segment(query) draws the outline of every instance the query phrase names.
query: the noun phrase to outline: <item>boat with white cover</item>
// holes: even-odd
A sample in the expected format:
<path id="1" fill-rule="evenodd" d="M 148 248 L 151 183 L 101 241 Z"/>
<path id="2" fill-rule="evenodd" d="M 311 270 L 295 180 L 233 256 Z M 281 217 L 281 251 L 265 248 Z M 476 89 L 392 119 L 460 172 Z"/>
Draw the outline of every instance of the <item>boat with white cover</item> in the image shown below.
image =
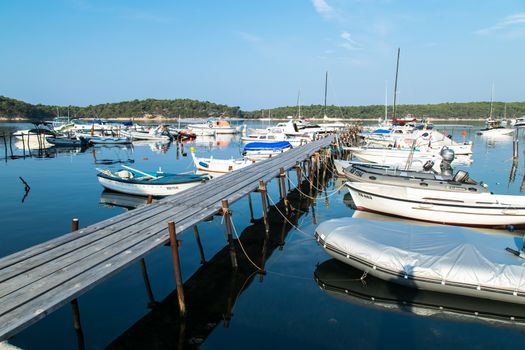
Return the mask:
<path id="1" fill-rule="evenodd" d="M 444 224 L 480 227 L 504 227 L 508 225 L 525 225 L 525 197 L 510 195 L 496 195 L 489 192 L 480 193 L 467 190 L 463 193 L 407 187 L 395 186 L 371 183 L 347 182 L 347 186 L 358 210 L 369 211 L 419 220 Z"/>
<path id="2" fill-rule="evenodd" d="M 467 296 L 429 291 L 408 287 L 378 278 L 368 274 L 362 279 L 364 272 L 354 267 L 335 259 L 330 259 L 317 265 L 314 274 L 315 281 L 323 292 L 339 300 L 363 307 L 393 313 L 406 313 L 420 317 L 429 317 L 443 319 L 449 319 L 456 322 L 460 320 L 510 325 L 518 323 L 522 326 L 525 322 L 525 309 L 510 303 Z"/>
<path id="3" fill-rule="evenodd" d="M 226 119 L 220 118 L 209 118 L 205 123 L 193 124 L 188 125 L 188 129 L 197 134 L 198 135 L 210 135 L 206 133 L 210 130 L 216 132 L 213 134 L 237 134 L 242 130 L 242 126 L 238 127 L 233 127 Z M 209 130 L 204 132 L 202 134 L 199 132 L 203 130 Z"/>
<path id="4" fill-rule="evenodd" d="M 253 160 L 259 160 L 273 157 L 289 150 L 293 147 L 289 142 L 285 141 L 279 141 L 281 142 L 265 143 L 254 142 L 246 144 L 243 150 L 243 155 L 246 159 Z"/>
<path id="5" fill-rule="evenodd" d="M 423 226 L 394 222 L 377 222 L 364 219 L 340 218 L 323 222 L 316 229 L 315 236 L 318 242 L 329 255 L 372 276 L 409 287 L 436 292 L 448 293 L 525 305 L 525 259 L 508 252 L 507 248 L 518 252 L 522 249 L 523 239 L 507 234 L 484 234 L 471 229 L 437 225 L 433 226 Z"/>

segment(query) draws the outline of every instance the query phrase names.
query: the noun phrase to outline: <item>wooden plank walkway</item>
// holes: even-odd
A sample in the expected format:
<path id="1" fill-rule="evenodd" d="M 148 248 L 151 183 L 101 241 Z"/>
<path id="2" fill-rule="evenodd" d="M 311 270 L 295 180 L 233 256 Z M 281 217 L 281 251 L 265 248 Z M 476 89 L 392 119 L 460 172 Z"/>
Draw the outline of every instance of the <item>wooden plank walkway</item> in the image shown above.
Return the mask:
<path id="1" fill-rule="evenodd" d="M 227 200 L 232 203 L 258 188 L 260 180 L 267 182 L 277 176 L 281 167 L 287 170 L 295 166 L 296 162 L 303 162 L 307 155 L 327 146 L 336 138 L 332 135 L 325 138 L 291 150 L 280 155 L 217 178 L 178 194 L 92 225 L 73 233 L 64 235 L 0 259 L 0 341 L 7 339 L 28 326 L 102 282 L 170 240 L 166 222 L 174 221 L 178 233 L 221 210 L 221 200 Z"/>

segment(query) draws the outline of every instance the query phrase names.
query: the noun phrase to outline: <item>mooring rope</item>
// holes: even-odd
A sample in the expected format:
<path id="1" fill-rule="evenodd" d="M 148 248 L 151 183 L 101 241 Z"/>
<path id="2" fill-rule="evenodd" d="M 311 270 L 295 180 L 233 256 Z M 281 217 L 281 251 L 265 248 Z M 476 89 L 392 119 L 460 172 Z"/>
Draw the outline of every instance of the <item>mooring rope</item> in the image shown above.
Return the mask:
<path id="1" fill-rule="evenodd" d="M 304 196 L 308 197 L 308 198 L 316 201 L 317 197 L 312 197 L 302 192 L 297 184 L 293 182 L 293 180 L 287 175 L 289 174 L 285 174 L 285 175 L 290 182 L 295 188 L 300 193 Z M 344 182 L 341 186 L 334 190 L 330 191 L 325 191 L 326 195 L 325 198 L 330 197 L 338 193 L 345 186 Z M 322 189 L 318 189 L 314 184 L 313 185 L 307 177 L 305 177 L 308 182 L 319 192 L 322 192 Z"/>
<path id="2" fill-rule="evenodd" d="M 236 227 L 233 221 L 234 220 L 230 220 L 231 223 L 236 237 L 240 247 L 243 252 L 248 260 L 257 270 L 262 271 L 263 269 L 261 268 L 254 262 L 252 260 L 249 256 L 244 247 L 237 232 Z"/>

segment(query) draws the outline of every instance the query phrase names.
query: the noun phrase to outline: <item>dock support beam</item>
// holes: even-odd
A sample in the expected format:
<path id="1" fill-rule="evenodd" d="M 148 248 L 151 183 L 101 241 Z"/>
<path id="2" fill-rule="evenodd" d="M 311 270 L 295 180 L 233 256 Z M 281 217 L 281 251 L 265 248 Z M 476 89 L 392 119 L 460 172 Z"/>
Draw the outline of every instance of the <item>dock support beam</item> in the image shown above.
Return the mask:
<path id="1" fill-rule="evenodd" d="M 237 269 L 238 267 L 235 248 L 233 240 L 232 230 L 231 223 L 231 212 L 229 208 L 229 204 L 227 200 L 222 200 L 222 213 L 224 217 L 226 226 L 228 240 L 230 257 L 232 266 L 233 269 Z"/>
<path id="2" fill-rule="evenodd" d="M 250 215 L 250 223 L 253 223 L 254 221 L 254 215 L 252 202 L 251 198 L 251 194 L 249 193 L 247 194 L 249 207 Z"/>
<path id="3" fill-rule="evenodd" d="M 262 207 L 263 221 L 265 225 L 266 234 L 267 233 L 269 232 L 269 225 L 267 217 L 267 212 L 266 193 L 266 185 L 263 180 L 260 180 L 259 187 L 259 192 L 261 193 Z"/>
<path id="4" fill-rule="evenodd" d="M 85 349 L 84 337 L 81 324 L 79 307 L 78 302 L 76 298 L 71 301 L 71 305 L 73 318 L 73 324 L 75 331 L 77 335 L 77 343 L 78 349 Z M 79 227 L 79 222 L 78 218 L 72 219 L 71 228 L 72 233 L 78 232 Z"/>
<path id="5" fill-rule="evenodd" d="M 301 183 L 302 183 L 302 175 L 300 163 L 297 161 L 295 166 L 297 177 L 297 188 L 299 188 Z"/>
<path id="6" fill-rule="evenodd" d="M 186 310 L 184 294 L 182 279 L 179 254 L 178 250 L 179 242 L 176 237 L 175 225 L 172 221 L 168 223 L 168 227 L 169 233 L 171 250 L 176 283 L 176 287 L 178 299 L 180 314 L 183 318 L 186 314 Z"/>
<path id="7" fill-rule="evenodd" d="M 285 173 L 284 168 L 280 168 L 280 173 L 279 178 L 280 186 L 282 190 L 285 207 L 286 212 L 288 213 L 288 208 L 289 204 L 286 193 L 287 192 L 286 187 L 285 181 L 284 176 L 285 178 Z"/>

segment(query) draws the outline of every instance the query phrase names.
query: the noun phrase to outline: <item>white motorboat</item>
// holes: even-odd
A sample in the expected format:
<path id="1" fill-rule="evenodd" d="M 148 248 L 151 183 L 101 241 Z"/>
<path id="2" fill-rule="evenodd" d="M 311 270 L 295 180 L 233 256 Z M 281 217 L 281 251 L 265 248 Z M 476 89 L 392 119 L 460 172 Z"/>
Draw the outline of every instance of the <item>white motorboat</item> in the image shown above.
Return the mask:
<path id="1" fill-rule="evenodd" d="M 192 146 L 191 151 L 192 158 L 195 166 L 199 171 L 210 173 L 217 173 L 222 174 L 237 170 L 248 166 L 254 162 L 250 160 L 244 159 L 217 159 L 212 157 L 208 158 L 200 158 L 195 156 L 195 150 Z"/>
<path id="2" fill-rule="evenodd" d="M 437 168 L 441 164 L 442 158 L 436 151 L 428 151 L 417 149 L 414 150 L 410 149 L 382 148 L 346 147 L 345 150 L 351 151 L 352 155 L 361 161 L 374 163 L 391 166 L 399 168 L 404 168 L 408 161 L 409 166 L 423 167 L 425 163 L 432 161 Z"/>
<path id="3" fill-rule="evenodd" d="M 226 119 L 220 118 L 210 118 L 204 123 L 196 124 L 192 124 L 188 125 L 188 129 L 197 134 L 198 136 L 200 131 L 205 130 L 211 130 L 215 131 L 215 134 L 236 134 L 240 132 L 243 126 L 237 127 L 233 127 Z"/>
<path id="4" fill-rule="evenodd" d="M 292 147 L 290 143 L 286 141 L 280 141 L 282 142 L 266 143 L 262 143 L 254 142 L 246 144 L 244 148 L 243 153 L 246 159 L 251 160 L 260 160 L 273 157 L 283 153 L 291 149 Z"/>
<path id="5" fill-rule="evenodd" d="M 480 227 L 500 227 L 525 225 L 525 198 L 521 196 L 505 195 L 496 195 L 487 192 L 483 193 L 471 191 L 467 187 L 463 193 L 369 183 L 347 182 L 347 186 L 358 210 L 369 211 L 419 220 L 444 224 Z"/>
<path id="6" fill-rule="evenodd" d="M 162 125 L 154 128 L 150 128 L 148 131 L 136 130 L 131 129 L 122 133 L 122 135 L 131 138 L 134 142 L 135 140 L 140 141 L 144 140 L 157 141 L 163 141 L 167 142 L 173 139 L 173 137 L 169 131 L 167 126 Z"/>
<path id="7" fill-rule="evenodd" d="M 521 128 L 525 127 L 525 116 L 524 116 L 517 118 L 514 124 L 514 127 L 517 128 Z"/>
<path id="8" fill-rule="evenodd" d="M 329 255 L 372 276 L 409 287 L 430 291 L 455 294 L 519 304 L 525 304 L 525 260 L 517 255 L 522 254 L 522 239 L 508 234 L 484 234 L 471 229 L 442 226 L 423 226 L 394 222 L 379 222 L 362 219 L 348 218 L 327 220 L 317 227 L 315 235 L 318 242 Z"/>
<path id="9" fill-rule="evenodd" d="M 421 188 L 432 190 L 455 192 L 483 193 L 488 191 L 486 186 L 478 183 L 470 178 L 467 172 L 461 170 L 457 171 L 455 175 L 444 175 L 431 171 L 416 171 L 381 168 L 376 168 L 366 165 L 354 164 L 343 170 L 345 177 L 351 182 L 362 182 L 398 186 Z"/>
<path id="10" fill-rule="evenodd" d="M 511 134 L 516 130 L 513 128 L 507 128 L 501 125 L 501 120 L 498 120 L 490 118 L 485 121 L 485 127 L 477 132 L 477 134 L 488 137 L 507 135 Z"/>

